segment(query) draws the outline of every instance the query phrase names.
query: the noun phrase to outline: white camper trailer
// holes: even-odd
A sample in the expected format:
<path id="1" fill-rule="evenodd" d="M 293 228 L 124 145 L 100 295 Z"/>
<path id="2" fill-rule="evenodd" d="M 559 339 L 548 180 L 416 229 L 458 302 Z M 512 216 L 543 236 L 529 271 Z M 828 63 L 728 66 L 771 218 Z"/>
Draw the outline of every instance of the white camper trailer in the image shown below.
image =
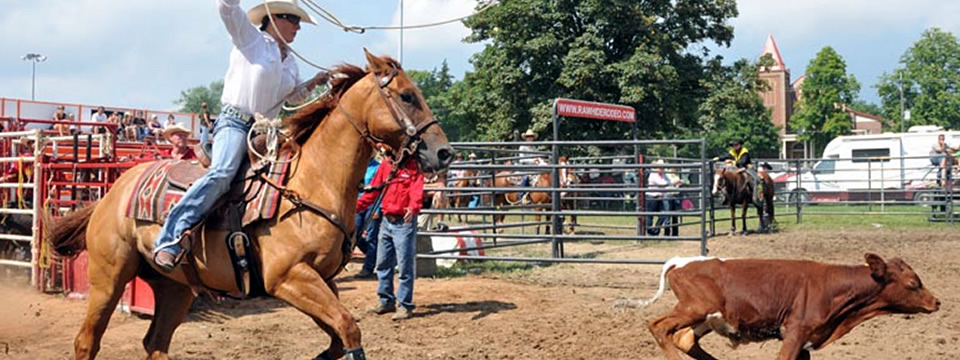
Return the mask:
<path id="1" fill-rule="evenodd" d="M 824 150 L 822 158 L 809 169 L 801 172 L 799 182 L 794 174 L 783 179 L 791 198 L 798 196 L 805 200 L 834 201 L 856 200 L 850 193 L 866 194 L 859 199 L 876 198 L 867 194 L 883 192 L 885 200 L 913 200 L 915 191 L 936 180 L 936 168 L 930 160 L 939 135 L 944 134 L 950 147 L 960 145 L 960 131 L 944 131 L 938 127 L 917 126 L 906 133 L 888 133 L 873 135 L 840 136 L 830 141 Z"/>

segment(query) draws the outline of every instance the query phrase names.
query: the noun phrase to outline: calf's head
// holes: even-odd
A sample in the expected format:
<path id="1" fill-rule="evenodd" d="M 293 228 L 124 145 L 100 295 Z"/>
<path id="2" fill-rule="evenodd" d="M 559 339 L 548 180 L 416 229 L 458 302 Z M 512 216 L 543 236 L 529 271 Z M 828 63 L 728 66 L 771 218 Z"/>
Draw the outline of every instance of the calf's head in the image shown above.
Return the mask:
<path id="1" fill-rule="evenodd" d="M 893 313 L 932 313 L 939 310 L 940 302 L 923 284 L 918 276 L 909 265 L 899 258 L 893 258 L 887 263 L 879 256 L 868 252 L 865 256 L 867 265 L 871 271 L 871 276 L 884 287 L 880 294 L 880 301 L 888 305 L 883 308 Z"/>

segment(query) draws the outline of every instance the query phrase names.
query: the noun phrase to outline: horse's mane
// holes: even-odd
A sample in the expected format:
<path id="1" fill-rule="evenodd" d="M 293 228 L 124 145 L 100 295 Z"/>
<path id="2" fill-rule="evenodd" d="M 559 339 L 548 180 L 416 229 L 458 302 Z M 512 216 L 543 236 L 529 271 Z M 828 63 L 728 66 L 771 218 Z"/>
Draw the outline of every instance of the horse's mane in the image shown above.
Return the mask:
<path id="1" fill-rule="evenodd" d="M 363 69 L 357 66 L 349 64 L 341 64 L 330 71 L 333 77 L 331 81 L 329 95 L 313 104 L 307 106 L 283 121 L 288 129 L 297 146 L 304 144 L 313 131 L 328 114 L 336 108 L 342 95 L 369 72 L 369 69 Z M 401 69 L 399 62 L 387 56 L 379 58 L 397 69 Z"/>

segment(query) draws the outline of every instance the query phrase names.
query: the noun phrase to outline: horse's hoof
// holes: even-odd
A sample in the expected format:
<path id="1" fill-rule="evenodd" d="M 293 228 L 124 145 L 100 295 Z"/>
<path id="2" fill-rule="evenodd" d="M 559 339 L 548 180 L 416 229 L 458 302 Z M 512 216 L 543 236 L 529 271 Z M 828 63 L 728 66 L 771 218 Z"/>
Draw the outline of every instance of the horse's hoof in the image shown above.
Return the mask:
<path id="1" fill-rule="evenodd" d="M 746 230 L 744 230 L 741 232 L 741 236 L 746 236 L 748 235 L 748 231 Z"/>

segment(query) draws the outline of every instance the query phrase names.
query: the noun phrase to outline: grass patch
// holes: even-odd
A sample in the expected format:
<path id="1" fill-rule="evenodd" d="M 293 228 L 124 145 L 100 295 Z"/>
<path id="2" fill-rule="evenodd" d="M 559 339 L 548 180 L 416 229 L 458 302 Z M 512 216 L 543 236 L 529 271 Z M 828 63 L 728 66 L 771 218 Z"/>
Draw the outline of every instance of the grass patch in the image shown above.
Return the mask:
<path id="1" fill-rule="evenodd" d="M 438 266 L 433 278 L 453 278 L 465 276 L 469 274 L 476 275 L 495 273 L 500 274 L 505 274 L 516 273 L 532 269 L 538 267 L 543 267 L 550 266 L 550 264 L 545 264 L 526 262 L 485 261 L 474 261 L 472 262 L 459 262 L 448 268 Z"/>

